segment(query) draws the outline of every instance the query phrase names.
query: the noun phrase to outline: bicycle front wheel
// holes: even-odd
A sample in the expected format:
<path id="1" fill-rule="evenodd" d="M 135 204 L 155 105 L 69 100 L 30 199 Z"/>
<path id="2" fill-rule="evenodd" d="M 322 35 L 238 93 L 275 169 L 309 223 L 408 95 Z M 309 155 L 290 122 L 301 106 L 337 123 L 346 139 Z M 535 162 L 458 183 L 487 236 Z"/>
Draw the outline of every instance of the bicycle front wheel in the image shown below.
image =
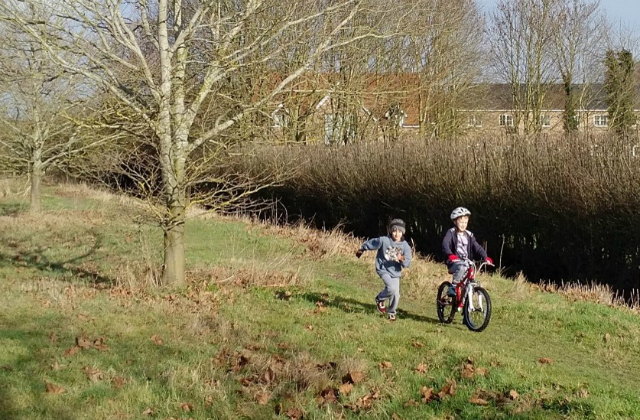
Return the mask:
<path id="1" fill-rule="evenodd" d="M 477 332 L 481 332 L 488 326 L 490 319 L 492 310 L 491 301 L 488 293 L 483 287 L 475 287 L 472 292 L 471 299 L 468 299 L 465 303 L 463 314 L 465 323 L 470 330 Z"/>
<path id="2" fill-rule="evenodd" d="M 456 298 L 447 295 L 448 290 L 452 283 L 445 281 L 440 285 L 438 289 L 436 303 L 437 311 L 437 315 L 440 322 L 447 323 L 451 323 L 455 314 L 455 308 L 457 307 Z"/>

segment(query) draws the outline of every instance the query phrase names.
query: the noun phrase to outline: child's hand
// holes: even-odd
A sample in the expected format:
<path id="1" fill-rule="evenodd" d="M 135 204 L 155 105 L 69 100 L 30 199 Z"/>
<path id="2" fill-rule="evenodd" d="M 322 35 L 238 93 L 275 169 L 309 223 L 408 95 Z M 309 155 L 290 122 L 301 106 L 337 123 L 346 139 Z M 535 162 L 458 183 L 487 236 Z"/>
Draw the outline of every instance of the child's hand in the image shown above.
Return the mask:
<path id="1" fill-rule="evenodd" d="M 405 258 L 406 257 L 402 254 L 398 254 L 397 258 L 397 262 L 404 262 Z"/>
<path id="2" fill-rule="evenodd" d="M 362 256 L 363 252 L 360 248 L 355 254 L 356 257 L 359 258 Z"/>

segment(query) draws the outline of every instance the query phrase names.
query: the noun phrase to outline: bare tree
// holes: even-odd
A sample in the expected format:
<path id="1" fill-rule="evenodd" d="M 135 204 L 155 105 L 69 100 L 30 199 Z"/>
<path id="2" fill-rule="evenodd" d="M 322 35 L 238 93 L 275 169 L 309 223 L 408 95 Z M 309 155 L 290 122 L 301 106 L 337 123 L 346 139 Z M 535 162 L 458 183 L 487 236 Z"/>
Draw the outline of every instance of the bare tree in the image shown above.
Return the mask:
<path id="1" fill-rule="evenodd" d="M 589 91 L 588 86 L 597 80 L 602 67 L 601 63 L 604 59 L 601 46 L 606 38 L 607 28 L 603 17 L 599 12 L 599 1 L 569 0 L 560 5 L 559 12 L 554 18 L 555 27 L 552 32 L 555 37 L 555 43 L 553 55 L 561 78 L 565 95 L 565 109 L 563 119 L 564 132 L 575 132 L 579 126 L 579 119 L 576 111 L 584 101 L 584 94 Z"/>
<path id="2" fill-rule="evenodd" d="M 541 128 L 540 120 L 542 107 L 550 85 L 557 80 L 552 51 L 555 39 L 554 28 L 554 20 L 558 13 L 558 8 L 564 0 L 500 0 L 496 11 L 492 14 L 489 35 L 494 61 L 498 76 L 510 85 L 514 115 L 514 126 L 517 131 L 522 123 L 525 133 L 538 132 Z"/>
<path id="3" fill-rule="evenodd" d="M 59 66 L 49 60 L 46 49 L 39 40 L 28 36 L 18 28 L 10 28 L 3 25 L 1 34 L 3 47 L 0 51 L 0 100 L 2 104 L 0 115 L 0 122 L 5 129 L 0 140 L 0 163 L 3 168 L 28 174 L 30 181 L 30 212 L 36 213 L 41 211 L 41 182 L 45 173 L 50 167 L 59 165 L 72 156 L 96 144 L 95 140 L 89 143 L 81 134 L 82 127 L 77 124 L 79 120 L 72 114 L 82 114 L 84 96 L 89 87 L 80 83 L 78 78 L 66 72 Z M 44 35 L 44 25 L 32 25 L 31 31 Z M 38 17 L 42 20 L 48 16 L 44 14 Z"/>
<path id="4" fill-rule="evenodd" d="M 484 23 L 479 14 L 474 1 L 466 0 L 452 2 L 440 0 L 422 0 L 407 26 L 408 33 L 405 38 L 400 40 L 401 45 L 398 49 L 403 55 L 402 61 L 403 67 L 419 75 L 418 91 L 419 123 L 421 132 L 447 136 L 458 134 L 460 123 L 457 111 L 461 104 L 463 98 L 477 79 L 482 69 L 483 60 L 480 48 Z"/>
<path id="5" fill-rule="evenodd" d="M 160 168 L 163 213 L 164 245 L 163 283 L 183 284 L 185 267 L 184 238 L 185 211 L 189 201 L 189 171 L 194 161 L 214 162 L 215 153 L 226 150 L 224 134 L 254 111 L 268 102 L 310 67 L 326 52 L 342 44 L 374 35 L 372 27 L 362 27 L 346 40 L 339 37 L 344 28 L 362 10 L 362 0 L 337 0 L 284 2 L 275 0 L 218 1 L 208 0 L 72 0 L 56 3 L 35 0 L 6 0 L 0 6 L 0 18 L 26 32 L 46 46 L 49 56 L 67 71 L 82 75 L 107 90 L 149 127 Z M 258 67 L 276 72 L 274 62 L 282 52 L 298 44 L 311 45 L 309 54 L 298 66 L 279 76 L 272 85 L 267 79 L 264 91 L 256 90 L 255 95 L 235 97 L 230 87 L 230 80 L 237 80 L 243 72 Z M 44 8 L 53 9 L 61 21 L 45 21 L 46 37 L 35 28 L 32 18 L 27 14 L 25 5 L 33 9 Z M 213 107 L 217 114 L 207 125 L 197 124 L 207 104 L 214 104 L 219 101 L 229 105 L 225 108 Z M 68 60 L 62 51 L 72 51 L 83 60 Z"/>

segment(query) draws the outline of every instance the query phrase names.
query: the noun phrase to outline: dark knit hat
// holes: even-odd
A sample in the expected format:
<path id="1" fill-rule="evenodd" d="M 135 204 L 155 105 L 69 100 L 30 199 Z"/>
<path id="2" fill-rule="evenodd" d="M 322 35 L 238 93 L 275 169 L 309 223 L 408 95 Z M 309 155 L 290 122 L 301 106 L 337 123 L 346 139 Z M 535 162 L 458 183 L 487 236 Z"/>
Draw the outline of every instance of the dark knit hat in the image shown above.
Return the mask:
<path id="1" fill-rule="evenodd" d="M 395 229 L 399 230 L 403 235 L 406 231 L 406 226 L 405 222 L 401 219 L 393 219 L 389 224 L 389 232 L 391 232 Z"/>

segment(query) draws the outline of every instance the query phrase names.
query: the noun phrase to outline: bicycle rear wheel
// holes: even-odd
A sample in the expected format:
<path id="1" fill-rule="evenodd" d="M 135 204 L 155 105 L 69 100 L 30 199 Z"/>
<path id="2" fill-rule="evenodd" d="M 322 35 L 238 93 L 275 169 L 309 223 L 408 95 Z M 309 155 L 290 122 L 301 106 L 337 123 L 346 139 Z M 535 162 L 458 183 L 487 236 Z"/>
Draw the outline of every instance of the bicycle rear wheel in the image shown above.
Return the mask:
<path id="1" fill-rule="evenodd" d="M 470 330 L 477 332 L 481 332 L 488 326 L 490 319 L 492 310 L 491 301 L 488 293 L 483 287 L 475 287 L 471 295 L 471 299 L 465 302 L 463 314 L 465 323 Z"/>
<path id="2" fill-rule="evenodd" d="M 444 323 L 451 323 L 455 314 L 456 310 L 455 309 L 457 305 L 456 298 L 454 297 L 448 296 L 448 290 L 452 283 L 445 281 L 440 285 L 438 289 L 436 303 L 438 319 Z"/>

